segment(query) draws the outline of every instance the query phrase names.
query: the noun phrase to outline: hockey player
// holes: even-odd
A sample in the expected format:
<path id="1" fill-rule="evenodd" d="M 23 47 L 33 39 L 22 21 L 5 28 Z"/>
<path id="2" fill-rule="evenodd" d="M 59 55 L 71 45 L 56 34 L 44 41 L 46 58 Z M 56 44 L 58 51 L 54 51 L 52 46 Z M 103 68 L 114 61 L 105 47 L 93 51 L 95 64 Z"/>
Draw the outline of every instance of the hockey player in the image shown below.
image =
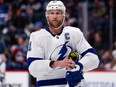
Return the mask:
<path id="1" fill-rule="evenodd" d="M 65 87 L 67 84 L 68 82 L 69 87 L 76 87 L 83 78 L 82 73 L 84 71 L 88 71 L 97 68 L 99 64 L 99 60 L 95 50 L 91 47 L 85 39 L 82 32 L 81 32 L 79 28 L 77 28 L 69 26 L 64 26 L 65 15 L 66 9 L 64 5 L 61 1 L 50 1 L 47 6 L 46 9 L 46 18 L 48 23 L 48 27 L 32 33 L 30 36 L 29 45 L 27 55 L 27 59 L 29 66 L 28 68 L 31 75 L 37 79 L 36 87 Z M 69 59 L 68 57 L 70 52 L 74 51 L 72 52 L 77 52 L 81 55 L 81 59 L 78 61 L 74 62 L 74 61 Z"/>

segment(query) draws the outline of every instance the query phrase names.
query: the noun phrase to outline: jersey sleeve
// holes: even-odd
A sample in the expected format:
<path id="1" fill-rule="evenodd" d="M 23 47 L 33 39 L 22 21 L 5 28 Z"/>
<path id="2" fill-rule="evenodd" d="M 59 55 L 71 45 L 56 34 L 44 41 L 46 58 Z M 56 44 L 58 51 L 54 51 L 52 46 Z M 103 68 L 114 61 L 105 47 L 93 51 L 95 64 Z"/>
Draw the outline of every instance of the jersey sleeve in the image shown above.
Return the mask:
<path id="1" fill-rule="evenodd" d="M 37 36 L 37 34 L 32 33 L 30 37 L 28 49 L 27 56 L 27 60 L 29 67 L 28 68 L 31 75 L 35 77 L 40 77 L 52 70 L 53 69 L 49 66 L 50 60 L 44 60 L 44 49 L 42 43 L 42 39 Z"/>
<path id="2" fill-rule="evenodd" d="M 84 37 L 82 32 L 80 31 L 77 37 L 78 37 L 78 39 L 76 43 L 77 43 L 76 46 L 77 51 L 82 54 L 86 49 L 91 48 L 92 48 L 88 43 Z"/>
<path id="3" fill-rule="evenodd" d="M 27 58 L 30 57 L 40 58 L 44 58 L 44 50 L 42 46 L 41 38 L 39 38 L 35 35 L 37 34 L 32 33 L 30 36 L 29 44 L 28 45 L 28 49 Z"/>
<path id="4" fill-rule="evenodd" d="M 99 64 L 99 60 L 95 50 L 87 41 L 84 36 L 82 32 L 80 30 L 77 35 L 76 33 L 77 40 L 75 40 L 76 42 L 75 41 L 76 45 L 76 49 L 78 53 L 79 51 L 79 55 L 80 53 L 82 57 L 79 61 L 81 64 L 82 62 L 83 67 L 83 71 L 87 71 L 97 68 Z"/>

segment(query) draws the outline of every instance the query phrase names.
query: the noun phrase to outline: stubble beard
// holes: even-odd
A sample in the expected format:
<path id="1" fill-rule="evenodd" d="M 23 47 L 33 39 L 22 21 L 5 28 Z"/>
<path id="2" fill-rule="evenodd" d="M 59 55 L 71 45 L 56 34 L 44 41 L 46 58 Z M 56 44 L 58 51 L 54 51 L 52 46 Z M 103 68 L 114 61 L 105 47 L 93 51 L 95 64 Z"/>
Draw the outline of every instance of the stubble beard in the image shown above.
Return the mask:
<path id="1" fill-rule="evenodd" d="M 49 21 L 49 25 L 54 28 L 58 28 L 63 22 L 63 20 L 59 21 Z"/>

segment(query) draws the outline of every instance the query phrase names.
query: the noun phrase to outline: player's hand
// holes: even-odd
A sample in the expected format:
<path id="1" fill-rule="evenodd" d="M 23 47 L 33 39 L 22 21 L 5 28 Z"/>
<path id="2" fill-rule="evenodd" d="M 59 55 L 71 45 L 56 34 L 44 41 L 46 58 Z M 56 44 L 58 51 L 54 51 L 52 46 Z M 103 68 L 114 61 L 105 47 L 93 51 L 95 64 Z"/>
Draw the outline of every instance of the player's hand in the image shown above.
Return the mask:
<path id="1" fill-rule="evenodd" d="M 70 70 L 76 67 L 74 66 L 76 65 L 74 61 L 69 59 L 65 59 L 63 60 L 55 61 L 53 65 L 52 64 L 52 68 L 65 68 Z"/>
<path id="2" fill-rule="evenodd" d="M 67 71 L 66 75 L 66 79 L 68 83 L 69 87 L 74 87 L 80 83 L 83 78 L 84 80 L 84 78 L 81 72 L 79 71 Z"/>
<path id="3" fill-rule="evenodd" d="M 66 79 L 69 85 L 69 87 L 74 87 L 80 83 L 83 78 L 84 80 L 84 78 L 82 74 L 83 65 L 81 63 L 77 62 L 76 63 L 77 65 L 75 66 L 77 67 L 69 71 L 67 71 L 66 75 Z"/>

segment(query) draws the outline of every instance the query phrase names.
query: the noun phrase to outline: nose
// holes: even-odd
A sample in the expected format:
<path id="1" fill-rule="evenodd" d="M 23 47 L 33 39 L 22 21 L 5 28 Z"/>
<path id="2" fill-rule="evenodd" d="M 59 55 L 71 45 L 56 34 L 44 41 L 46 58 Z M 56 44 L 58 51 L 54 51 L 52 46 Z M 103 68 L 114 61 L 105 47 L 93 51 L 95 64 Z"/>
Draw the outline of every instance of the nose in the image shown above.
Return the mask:
<path id="1" fill-rule="evenodd" d="M 53 18 L 57 18 L 57 14 L 55 14 L 54 13 Z"/>

